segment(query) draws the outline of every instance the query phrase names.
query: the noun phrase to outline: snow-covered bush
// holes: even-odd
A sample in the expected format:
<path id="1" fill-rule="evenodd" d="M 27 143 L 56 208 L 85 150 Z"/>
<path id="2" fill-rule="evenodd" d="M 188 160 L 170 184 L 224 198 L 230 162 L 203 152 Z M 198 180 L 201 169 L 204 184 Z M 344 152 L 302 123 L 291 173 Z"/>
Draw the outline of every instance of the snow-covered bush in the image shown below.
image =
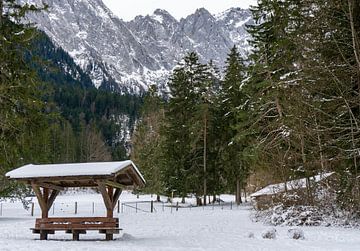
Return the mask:
<path id="1" fill-rule="evenodd" d="M 288 233 L 289 238 L 299 240 L 299 239 L 301 240 L 305 239 L 304 234 L 304 232 L 300 229 L 290 229 L 289 228 Z"/>
<path id="2" fill-rule="evenodd" d="M 263 232 L 262 234 L 262 238 L 267 239 L 275 239 L 276 237 L 276 229 L 274 228 L 270 228 L 272 229 L 269 229 Z"/>
<path id="3" fill-rule="evenodd" d="M 330 183 L 313 185 L 313 196 L 309 197 L 305 191 L 301 191 L 299 190 L 286 193 L 277 194 L 267 201 L 264 200 L 262 207 L 256 207 L 257 210 L 253 216 L 255 221 L 261 221 L 270 225 L 279 226 L 335 226 L 356 227 L 360 227 L 360 213 L 343 208 L 339 204 L 336 191 L 336 185 Z"/>
<path id="4" fill-rule="evenodd" d="M 324 206 L 295 206 L 287 207 L 283 205 L 278 205 L 273 207 L 266 210 L 259 211 L 255 211 L 253 215 L 253 221 L 260 221 L 270 225 L 277 226 L 333 226 L 356 227 L 360 227 L 360 222 L 358 218 L 354 217 L 350 214 L 345 211 L 335 208 L 331 208 Z"/>
<path id="5" fill-rule="evenodd" d="M 298 206 L 284 207 L 281 205 L 273 208 L 273 212 L 271 218 L 271 224 L 274 225 L 303 226 L 304 225 L 309 226 L 317 226 L 321 225 L 322 217 L 316 207 L 310 206 Z"/>

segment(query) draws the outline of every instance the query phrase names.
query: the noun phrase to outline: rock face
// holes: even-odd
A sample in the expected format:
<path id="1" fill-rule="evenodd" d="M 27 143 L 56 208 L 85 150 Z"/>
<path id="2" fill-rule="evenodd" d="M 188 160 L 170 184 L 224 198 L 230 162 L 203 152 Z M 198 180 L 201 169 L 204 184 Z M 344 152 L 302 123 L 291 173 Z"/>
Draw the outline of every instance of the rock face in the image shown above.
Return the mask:
<path id="1" fill-rule="evenodd" d="M 203 62 L 214 61 L 217 65 L 222 66 L 230 48 L 234 45 L 238 46 L 244 55 L 250 50 L 247 41 L 249 37 L 243 26 L 252 22 L 250 11 L 238 8 L 234 8 L 215 16 L 211 14 L 205 9 L 199 9 L 193 14 L 178 21 L 165 10 L 158 9 L 151 15 L 139 16 L 128 23 L 116 17 L 105 5 L 101 0 L 45 0 L 49 6 L 49 11 L 30 15 L 29 19 L 34 22 L 59 46 L 69 53 L 75 61 L 91 78 L 95 86 L 121 92 L 138 93 L 147 89 L 149 85 L 156 84 L 160 90 L 166 90 L 166 81 L 172 69 L 187 52 L 196 51 Z M 42 0 L 22 0 L 26 2 L 41 4 Z"/>

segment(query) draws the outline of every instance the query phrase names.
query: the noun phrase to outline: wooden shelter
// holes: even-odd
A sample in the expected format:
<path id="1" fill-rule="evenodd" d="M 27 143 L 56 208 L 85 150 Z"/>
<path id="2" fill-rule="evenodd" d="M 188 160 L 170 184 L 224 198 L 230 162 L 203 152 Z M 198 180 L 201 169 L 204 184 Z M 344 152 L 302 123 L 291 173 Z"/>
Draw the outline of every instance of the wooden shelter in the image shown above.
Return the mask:
<path id="1" fill-rule="evenodd" d="M 301 178 L 303 179 L 292 180 L 285 183 L 271 184 L 254 193 L 250 195 L 250 197 L 254 203 L 255 208 L 259 210 L 267 209 L 280 202 L 284 202 L 283 194 L 287 193 L 288 195 L 295 194 L 299 201 L 305 197 L 307 187 L 305 178 Z M 331 173 L 325 173 L 314 176 L 309 178 L 310 182 L 315 185 L 324 181 L 335 174 L 332 171 Z M 290 202 L 294 203 L 296 200 Z"/>
<path id="2" fill-rule="evenodd" d="M 82 163 L 64 164 L 34 165 L 30 164 L 11 171 L 6 174 L 8 178 L 29 184 L 31 185 L 37 197 L 42 213 L 42 217 L 36 220 L 35 227 L 32 229 L 34 233 L 40 234 L 40 240 L 46 240 L 49 233 L 54 235 L 55 231 L 62 230 L 73 234 L 73 240 L 79 240 L 79 234 L 85 234 L 87 230 L 96 230 L 106 235 L 106 240 L 113 240 L 113 234 L 119 233 L 119 223 L 118 218 L 113 218 L 113 211 L 121 193 L 124 187 L 140 187 L 145 185 L 145 180 L 133 162 L 129 161 L 115 162 Z M 48 212 L 60 191 L 72 187 L 86 187 L 97 188 L 100 192 L 103 198 L 105 206 L 107 210 L 106 217 L 81 217 L 49 218 Z"/>

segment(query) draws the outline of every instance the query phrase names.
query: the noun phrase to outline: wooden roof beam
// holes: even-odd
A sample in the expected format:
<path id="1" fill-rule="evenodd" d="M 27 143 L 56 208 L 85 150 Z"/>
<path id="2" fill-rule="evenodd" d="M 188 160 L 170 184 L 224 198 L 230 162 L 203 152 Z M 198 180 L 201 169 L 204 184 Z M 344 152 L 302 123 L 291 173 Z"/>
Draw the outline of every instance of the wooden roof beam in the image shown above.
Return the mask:
<path id="1" fill-rule="evenodd" d="M 62 191 L 64 190 L 64 187 L 55 185 L 54 184 L 46 183 L 37 183 L 37 185 L 41 187 L 46 188 L 53 190 Z"/>

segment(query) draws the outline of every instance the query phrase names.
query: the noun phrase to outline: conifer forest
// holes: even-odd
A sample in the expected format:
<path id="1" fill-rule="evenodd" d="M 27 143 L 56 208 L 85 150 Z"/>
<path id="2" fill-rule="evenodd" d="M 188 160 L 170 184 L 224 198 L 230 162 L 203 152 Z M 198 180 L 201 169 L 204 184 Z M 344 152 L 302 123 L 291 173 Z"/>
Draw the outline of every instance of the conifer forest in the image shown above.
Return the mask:
<path id="1" fill-rule="evenodd" d="M 205 205 L 213 202 L 218 194 L 234 194 L 237 205 L 244 202 L 247 195 L 269 184 L 283 183 L 302 178 L 306 179 L 306 190 L 298 204 L 314 206 L 333 205 L 359 220 L 360 213 L 360 2 L 356 0 L 258 0 L 257 5 L 250 8 L 254 22 L 246 26 L 251 50 L 248 54 L 241 53 L 237 45 L 231 48 L 221 64 L 203 61 L 196 52 L 188 52 L 171 72 L 165 91 L 154 84 L 146 91 L 136 94 L 128 93 L 111 88 L 112 79 L 96 88 L 89 77 L 61 47 L 56 46 L 46 34 L 23 20 L 27 13 L 47 11 L 45 6 L 40 7 L 11 0 L 0 0 L 0 195 L 23 197 L 31 192 L 23 185 L 8 181 L 3 174 L 17 167 L 29 163 L 56 163 L 133 160 L 147 181 L 146 187 L 136 192 L 180 197 L 195 196 L 198 205 Z M 310 178 L 323 173 L 334 173 L 334 182 L 330 182 L 326 188 L 317 186 Z M 283 203 L 293 203 L 293 198 L 285 197 Z M 326 189 L 326 196 L 319 196 Z"/>

